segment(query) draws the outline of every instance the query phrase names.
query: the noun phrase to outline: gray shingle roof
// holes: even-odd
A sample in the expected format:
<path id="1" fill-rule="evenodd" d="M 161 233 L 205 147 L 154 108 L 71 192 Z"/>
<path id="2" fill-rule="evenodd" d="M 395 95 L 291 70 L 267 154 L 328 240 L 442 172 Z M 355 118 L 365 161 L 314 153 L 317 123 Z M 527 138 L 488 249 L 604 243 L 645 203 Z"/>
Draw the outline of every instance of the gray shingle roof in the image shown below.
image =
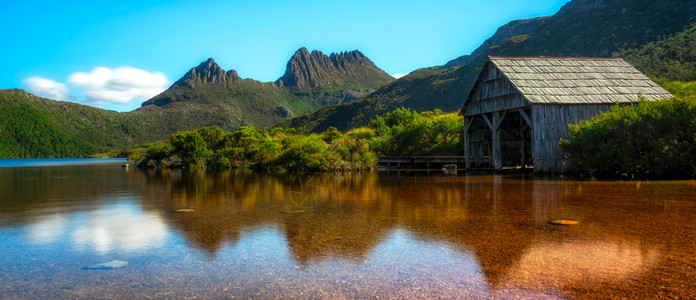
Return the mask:
<path id="1" fill-rule="evenodd" d="M 641 94 L 648 100 L 658 100 L 672 97 L 672 95 L 632 66 L 620 58 L 613 59 L 601 58 L 566 58 L 544 57 L 489 57 L 490 61 L 503 72 L 512 83 L 530 102 L 538 104 L 588 104 L 637 102 L 637 94 Z"/>

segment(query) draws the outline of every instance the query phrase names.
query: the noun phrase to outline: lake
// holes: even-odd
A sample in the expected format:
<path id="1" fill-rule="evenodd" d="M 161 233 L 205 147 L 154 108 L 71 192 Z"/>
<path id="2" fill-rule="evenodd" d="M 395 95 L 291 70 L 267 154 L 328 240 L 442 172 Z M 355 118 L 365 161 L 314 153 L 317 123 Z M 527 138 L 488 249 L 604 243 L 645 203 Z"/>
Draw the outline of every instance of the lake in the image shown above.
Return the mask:
<path id="1" fill-rule="evenodd" d="M 121 167 L 122 161 L 106 160 L 89 163 L 30 166 L 20 163 L 0 170 L 0 298 L 20 299 L 53 298 L 401 298 L 648 298 L 665 297 L 696 298 L 696 181 L 585 181 L 514 174 L 446 174 L 440 171 L 277 175 L 246 172 L 150 171 Z M 576 225 L 551 225 L 552 220 L 577 220 Z"/>

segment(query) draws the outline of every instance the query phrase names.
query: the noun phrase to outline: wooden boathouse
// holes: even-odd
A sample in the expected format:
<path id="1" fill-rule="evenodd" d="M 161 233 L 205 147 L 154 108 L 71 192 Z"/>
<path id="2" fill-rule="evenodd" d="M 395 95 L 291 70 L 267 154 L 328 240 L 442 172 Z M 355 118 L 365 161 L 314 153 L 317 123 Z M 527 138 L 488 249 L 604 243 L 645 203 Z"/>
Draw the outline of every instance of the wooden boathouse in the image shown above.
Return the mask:
<path id="1" fill-rule="evenodd" d="M 465 119 L 463 136 L 467 169 L 486 167 L 500 170 L 504 168 L 533 166 L 535 173 L 553 173 L 566 171 L 564 155 L 559 146 L 560 139 L 568 137 L 567 124 L 581 121 L 610 110 L 615 104 L 626 105 L 640 101 L 640 96 L 649 101 L 669 98 L 673 96 L 628 63 L 619 58 L 521 57 L 496 57 L 490 56 L 484 64 L 460 111 Z M 484 162 L 483 157 L 490 158 Z"/>

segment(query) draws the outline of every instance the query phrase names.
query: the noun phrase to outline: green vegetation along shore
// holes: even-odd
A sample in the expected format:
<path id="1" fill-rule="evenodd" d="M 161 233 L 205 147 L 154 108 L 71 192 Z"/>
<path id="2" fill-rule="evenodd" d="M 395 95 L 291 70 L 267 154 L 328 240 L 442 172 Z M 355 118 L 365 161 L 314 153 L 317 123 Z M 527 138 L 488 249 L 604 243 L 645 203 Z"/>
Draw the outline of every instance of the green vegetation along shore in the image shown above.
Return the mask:
<path id="1" fill-rule="evenodd" d="M 462 150 L 459 137 L 463 127 L 463 118 L 453 113 L 445 114 L 439 111 L 417 113 L 417 112 L 402 108 L 378 117 L 371 121 L 369 126 L 357 128 L 343 134 L 335 128 L 331 128 L 319 134 L 302 135 L 302 129 L 291 129 L 275 128 L 268 130 L 258 130 L 252 127 L 246 126 L 229 133 L 215 126 L 173 134 L 170 139 L 126 150 L 129 160 L 134 161 L 139 167 L 150 168 L 199 168 L 220 169 L 243 168 L 281 172 L 313 171 L 364 170 L 375 168 L 379 155 L 423 155 L 460 154 Z"/>
<path id="2" fill-rule="evenodd" d="M 696 177 L 696 82 L 662 82 L 662 85 L 675 95 L 674 99 L 669 99 L 653 102 L 643 101 L 634 106 L 622 107 L 616 106 L 610 112 L 599 115 L 585 122 L 569 125 L 569 139 L 561 142 L 561 147 L 568 155 L 571 172 L 579 175 L 603 178 L 632 178 L 649 179 L 692 178 Z"/>

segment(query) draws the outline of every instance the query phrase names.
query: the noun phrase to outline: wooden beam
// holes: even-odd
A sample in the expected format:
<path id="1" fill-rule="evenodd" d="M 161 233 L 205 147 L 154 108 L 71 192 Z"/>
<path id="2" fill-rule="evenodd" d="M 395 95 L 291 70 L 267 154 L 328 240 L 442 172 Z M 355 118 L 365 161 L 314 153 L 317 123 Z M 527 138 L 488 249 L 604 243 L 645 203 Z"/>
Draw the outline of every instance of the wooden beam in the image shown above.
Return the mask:
<path id="1" fill-rule="evenodd" d="M 465 124 L 464 127 L 464 133 L 467 133 L 469 130 L 473 122 L 474 118 L 473 116 L 471 117 L 464 117 Z"/>
<path id="2" fill-rule="evenodd" d="M 499 130 L 498 129 L 502 123 L 506 115 L 507 111 L 503 111 L 502 116 L 499 117 L 499 119 L 495 125 L 495 130 Z"/>
<path id="3" fill-rule="evenodd" d="M 485 113 L 480 115 L 482 116 L 485 123 L 490 127 L 488 128 L 492 131 L 495 131 L 495 129 L 492 122 L 491 121 L 486 115 Z"/>
<path id="4" fill-rule="evenodd" d="M 518 112 L 519 112 L 521 116 L 530 128 L 534 127 L 533 126 L 532 122 L 528 115 L 520 108 L 518 108 Z"/>

